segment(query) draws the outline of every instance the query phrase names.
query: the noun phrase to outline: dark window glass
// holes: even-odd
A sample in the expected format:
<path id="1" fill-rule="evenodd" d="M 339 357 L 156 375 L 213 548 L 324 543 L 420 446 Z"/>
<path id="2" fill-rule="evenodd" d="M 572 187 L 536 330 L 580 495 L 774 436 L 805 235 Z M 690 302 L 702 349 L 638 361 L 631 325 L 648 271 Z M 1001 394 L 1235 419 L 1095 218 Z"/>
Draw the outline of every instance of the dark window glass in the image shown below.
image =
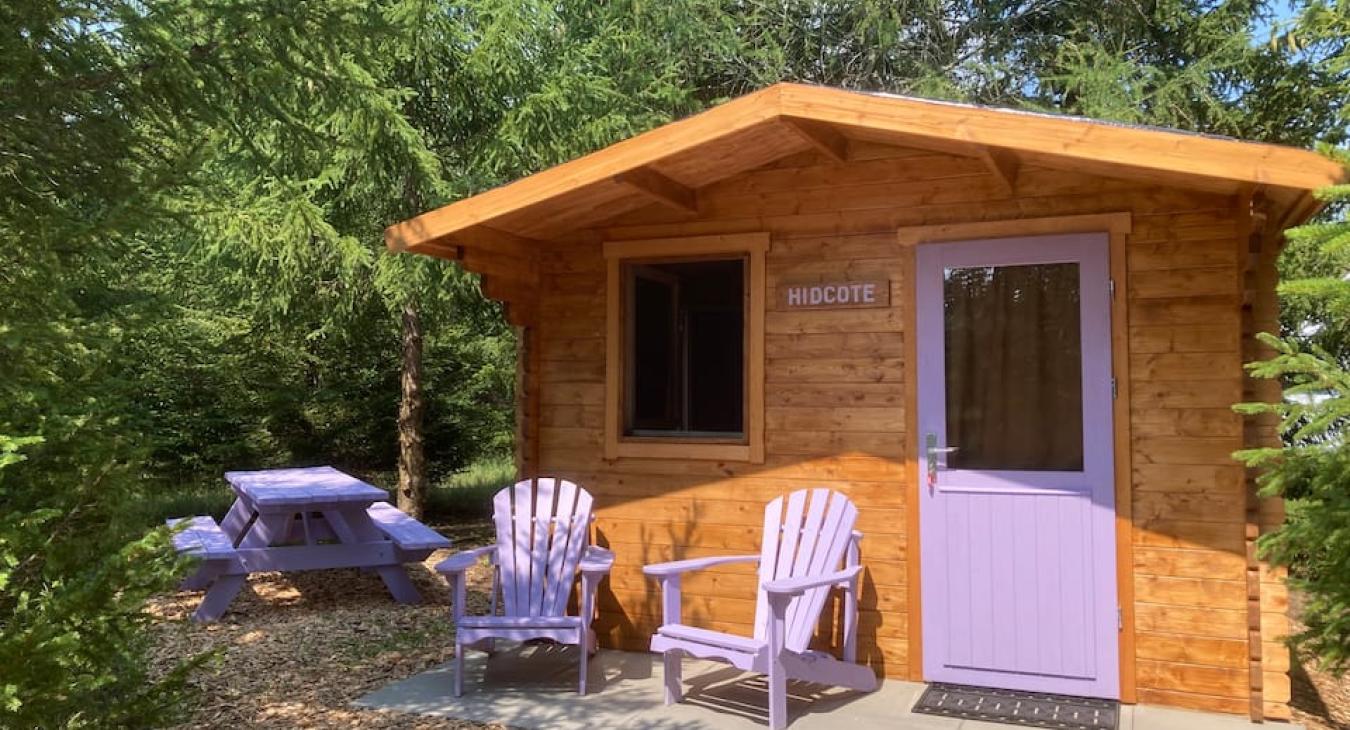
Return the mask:
<path id="1" fill-rule="evenodd" d="M 625 395 L 625 433 L 629 435 L 687 435 L 738 436 L 744 433 L 744 373 L 745 260 L 739 259 L 625 265 L 627 345 Z"/>

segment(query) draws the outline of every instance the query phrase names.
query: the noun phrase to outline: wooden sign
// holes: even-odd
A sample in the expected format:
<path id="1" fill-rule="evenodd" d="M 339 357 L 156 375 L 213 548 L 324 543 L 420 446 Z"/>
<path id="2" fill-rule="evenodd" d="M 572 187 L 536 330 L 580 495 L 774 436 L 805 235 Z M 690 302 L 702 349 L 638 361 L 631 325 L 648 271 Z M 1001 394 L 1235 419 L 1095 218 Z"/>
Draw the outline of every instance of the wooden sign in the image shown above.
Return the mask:
<path id="1" fill-rule="evenodd" d="M 890 279 L 880 276 L 853 279 L 831 280 L 827 279 L 793 282 L 783 282 L 778 285 L 777 309 L 784 310 L 846 309 L 859 308 L 877 308 L 890 306 Z"/>

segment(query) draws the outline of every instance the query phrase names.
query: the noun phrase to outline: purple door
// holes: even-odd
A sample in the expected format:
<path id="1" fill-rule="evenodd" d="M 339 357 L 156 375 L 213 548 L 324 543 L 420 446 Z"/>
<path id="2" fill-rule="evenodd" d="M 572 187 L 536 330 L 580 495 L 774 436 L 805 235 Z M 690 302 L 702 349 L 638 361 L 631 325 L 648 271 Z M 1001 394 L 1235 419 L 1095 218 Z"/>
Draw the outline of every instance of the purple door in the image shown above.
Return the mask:
<path id="1" fill-rule="evenodd" d="M 1119 698 L 1115 553 L 1108 238 L 1105 233 L 998 239 L 919 245 L 916 258 L 923 654 L 925 680 L 1108 698 Z"/>

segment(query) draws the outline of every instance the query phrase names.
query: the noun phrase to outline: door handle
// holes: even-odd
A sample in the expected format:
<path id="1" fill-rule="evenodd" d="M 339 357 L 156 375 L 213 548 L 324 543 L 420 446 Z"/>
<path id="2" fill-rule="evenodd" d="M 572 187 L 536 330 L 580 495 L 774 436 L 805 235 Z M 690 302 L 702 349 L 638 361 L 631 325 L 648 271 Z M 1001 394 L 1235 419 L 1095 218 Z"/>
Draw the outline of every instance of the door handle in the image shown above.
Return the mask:
<path id="1" fill-rule="evenodd" d="M 928 485 L 931 493 L 935 488 L 938 476 L 939 462 L 939 456 L 943 457 L 941 467 L 946 468 L 945 457 L 949 454 L 958 451 L 958 447 L 951 446 L 943 447 L 937 446 L 937 436 L 933 433 L 928 433 L 925 438 Z"/>

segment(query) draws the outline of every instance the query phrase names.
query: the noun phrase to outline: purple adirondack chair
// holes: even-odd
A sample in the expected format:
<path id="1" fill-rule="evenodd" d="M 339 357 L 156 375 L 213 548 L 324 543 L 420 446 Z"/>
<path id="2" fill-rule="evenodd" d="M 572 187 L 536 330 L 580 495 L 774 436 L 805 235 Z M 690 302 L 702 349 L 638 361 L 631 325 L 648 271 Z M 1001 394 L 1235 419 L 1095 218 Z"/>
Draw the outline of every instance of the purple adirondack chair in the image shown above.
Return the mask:
<path id="1" fill-rule="evenodd" d="M 726 662 L 740 669 L 769 675 L 769 726 L 775 730 L 786 726 L 786 682 L 789 678 L 871 692 L 878 686 L 874 671 L 855 662 L 860 533 L 853 530 L 858 510 L 844 495 L 825 489 L 799 490 L 769 503 L 766 507 L 761 555 L 699 558 L 646 566 L 643 572 L 660 580 L 663 596 L 663 624 L 651 639 L 650 650 L 664 654 L 666 704 L 678 702 L 682 696 L 681 661 L 683 655 Z M 735 562 L 759 562 L 759 586 L 753 638 L 696 628 L 681 623 L 680 581 L 682 573 Z M 829 592 L 834 586 L 844 589 L 843 616 L 844 643 L 842 660 L 808 647 Z"/>
<path id="2" fill-rule="evenodd" d="M 498 544 L 455 554 L 435 567 L 452 584 L 453 618 L 456 625 L 454 695 L 462 696 L 465 648 L 493 651 L 493 639 L 524 640 L 544 638 L 579 647 L 579 693 L 585 694 L 588 658 L 596 649 L 595 633 L 589 628 L 594 614 L 594 598 L 599 583 L 612 567 L 613 553 L 588 543 L 592 512 L 592 497 L 587 491 L 570 482 L 550 477 L 523 481 L 499 491 L 494 498 L 494 519 Z M 490 616 L 466 616 L 464 612 L 466 592 L 466 570 L 483 557 L 488 557 L 494 569 Z M 567 616 L 567 603 L 579 572 L 582 580 L 579 616 Z M 503 615 L 496 615 L 500 596 Z"/>

